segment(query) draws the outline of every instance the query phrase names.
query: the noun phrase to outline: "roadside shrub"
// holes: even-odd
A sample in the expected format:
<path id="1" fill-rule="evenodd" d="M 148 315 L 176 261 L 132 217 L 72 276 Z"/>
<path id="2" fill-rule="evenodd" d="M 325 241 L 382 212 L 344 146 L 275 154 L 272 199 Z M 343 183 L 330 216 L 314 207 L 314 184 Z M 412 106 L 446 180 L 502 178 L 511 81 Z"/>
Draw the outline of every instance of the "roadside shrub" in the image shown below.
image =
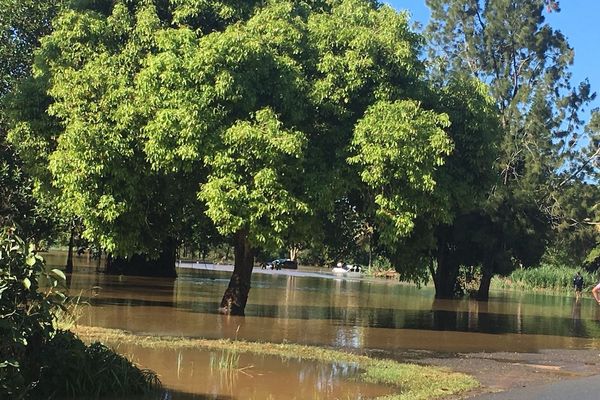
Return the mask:
<path id="1" fill-rule="evenodd" d="M 56 330 L 55 315 L 58 310 L 64 310 L 65 297 L 60 289 L 65 279 L 64 274 L 58 269 L 47 270 L 41 257 L 34 252 L 34 248 L 23 242 L 9 229 L 2 229 L 0 236 L 0 399 L 25 399 L 34 398 L 47 399 L 62 397 L 84 396 L 88 398 L 109 395 L 123 396 L 148 392 L 160 385 L 155 373 L 140 370 L 126 359 L 98 343 L 87 346 L 71 332 Z"/>

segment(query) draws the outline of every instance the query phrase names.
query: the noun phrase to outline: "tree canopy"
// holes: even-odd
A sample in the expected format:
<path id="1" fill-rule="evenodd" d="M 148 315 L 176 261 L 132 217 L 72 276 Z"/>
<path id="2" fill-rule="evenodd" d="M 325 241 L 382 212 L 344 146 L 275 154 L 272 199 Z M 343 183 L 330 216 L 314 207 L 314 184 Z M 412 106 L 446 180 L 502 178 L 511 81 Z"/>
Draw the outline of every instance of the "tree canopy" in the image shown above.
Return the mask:
<path id="1" fill-rule="evenodd" d="M 335 204 L 348 201 L 372 229 L 377 246 L 394 250 L 412 232 L 416 219 L 448 220 L 466 187 L 475 183 L 492 158 L 495 114 L 478 82 L 466 78 L 432 81 L 419 58 L 423 39 L 409 28 L 407 15 L 370 1 L 348 0 L 302 3 L 290 1 L 243 2 L 243 8 L 226 1 L 213 3 L 144 1 L 76 2 L 54 21 L 54 31 L 40 42 L 31 87 L 46 99 L 46 123 L 37 115 L 19 114 L 11 136 L 20 149 L 41 148 L 43 156 L 30 159 L 31 170 L 57 190 L 61 211 L 81 218 L 85 236 L 115 254 L 154 253 L 166 239 L 180 240 L 193 222 L 213 223 L 222 235 L 243 235 L 240 246 L 248 249 L 281 247 L 288 238 L 324 229 L 318 218 L 335 211 Z M 447 178 L 461 169 L 473 171 L 471 179 Z M 31 96 L 20 96 L 23 108 L 31 103 Z M 451 161 L 456 156 L 466 164 Z"/>
<path id="2" fill-rule="evenodd" d="M 318 245 L 337 258 L 358 245 L 389 259 L 404 278 L 424 282 L 432 272 L 440 296 L 452 296 L 460 265 L 482 265 L 486 282 L 494 273 L 506 273 L 518 265 L 536 264 L 549 243 L 578 243 L 577 259 L 588 258 L 595 237 L 598 143 L 595 116 L 584 130 L 581 110 L 594 96 L 587 81 L 573 86 L 569 70 L 574 54 L 564 35 L 545 22 L 543 13 L 560 11 L 557 1 L 494 1 L 427 0 L 433 15 L 423 37 L 409 28 L 408 16 L 378 2 L 363 0 L 236 2 L 98 0 L 70 2 L 53 21 L 37 51 L 31 79 L 25 73 L 10 92 L 11 144 L 16 147 L 39 198 L 50 198 L 62 215 L 80 222 L 85 237 L 116 255 L 146 254 L 156 258 L 167 243 L 176 244 L 190 239 L 191 232 L 200 231 L 213 238 L 216 232 L 237 244 L 235 283 L 248 282 L 236 296 L 247 296 L 250 278 L 248 269 L 256 252 Z"/>
<path id="3" fill-rule="evenodd" d="M 564 197 L 560 194 L 562 186 L 574 179 L 580 182 L 585 179 L 580 168 L 581 148 L 582 108 L 595 97 L 587 80 L 578 85 L 572 84 L 569 68 L 573 62 L 574 52 L 563 34 L 546 23 L 544 13 L 561 11 L 557 1 L 532 0 L 519 2 L 502 0 L 492 2 L 449 0 L 427 0 L 433 16 L 427 30 L 430 41 L 430 67 L 433 73 L 443 79 L 455 72 L 468 74 L 485 82 L 499 112 L 502 132 L 496 166 L 499 178 L 482 209 L 476 213 L 490 221 L 486 245 L 480 248 L 482 254 L 497 254 L 486 261 L 482 259 L 456 261 L 467 265 L 481 263 L 484 267 L 484 283 L 488 285 L 492 274 L 511 272 L 506 260 L 512 260 L 512 268 L 521 265 L 528 266 L 537 264 L 551 240 L 552 230 L 561 218 L 556 212 L 560 207 L 556 200 Z M 482 225 L 475 223 L 470 226 L 477 231 Z M 479 291 L 486 298 L 487 289 L 483 288 Z M 464 248 L 474 248 L 467 241 Z"/>

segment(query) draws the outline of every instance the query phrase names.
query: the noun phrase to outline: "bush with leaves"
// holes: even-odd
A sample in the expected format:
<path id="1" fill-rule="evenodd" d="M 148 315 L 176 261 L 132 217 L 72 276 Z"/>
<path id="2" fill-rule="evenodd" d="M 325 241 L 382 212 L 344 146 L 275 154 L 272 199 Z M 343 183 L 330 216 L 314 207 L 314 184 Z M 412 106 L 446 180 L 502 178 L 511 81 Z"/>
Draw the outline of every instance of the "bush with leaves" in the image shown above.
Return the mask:
<path id="1" fill-rule="evenodd" d="M 87 346 L 77 337 L 69 331 L 57 331 L 42 353 L 40 360 L 42 366 L 40 370 L 40 378 L 33 393 L 35 397 L 43 399 L 60 398 L 92 397 L 96 398 L 104 396 L 125 396 L 147 393 L 159 387 L 160 383 L 155 373 L 149 370 L 141 370 L 130 361 L 99 342 Z"/>
<path id="2" fill-rule="evenodd" d="M 35 253 L 35 249 L 17 237 L 11 228 L 3 228 L 0 232 L 0 398 L 22 399 L 29 398 L 50 398 L 72 396 L 130 395 L 144 393 L 158 386 L 159 382 L 154 372 L 140 370 L 130 362 L 99 343 L 87 346 L 72 333 L 56 330 L 55 313 L 64 306 L 66 297 L 60 289 L 64 287 L 65 275 L 58 269 L 46 269 L 43 258 Z"/>
<path id="3" fill-rule="evenodd" d="M 56 289 L 65 275 L 59 270 L 46 271 L 42 257 L 34 253 L 33 247 L 29 246 L 16 236 L 10 228 L 5 228 L 0 234 L 0 397 L 20 397 L 30 389 L 30 384 L 38 378 L 31 372 L 36 369 L 32 362 L 54 333 L 53 312 L 64 299 L 64 295 Z M 44 291 L 40 290 L 40 279 L 46 279 L 49 283 Z"/>

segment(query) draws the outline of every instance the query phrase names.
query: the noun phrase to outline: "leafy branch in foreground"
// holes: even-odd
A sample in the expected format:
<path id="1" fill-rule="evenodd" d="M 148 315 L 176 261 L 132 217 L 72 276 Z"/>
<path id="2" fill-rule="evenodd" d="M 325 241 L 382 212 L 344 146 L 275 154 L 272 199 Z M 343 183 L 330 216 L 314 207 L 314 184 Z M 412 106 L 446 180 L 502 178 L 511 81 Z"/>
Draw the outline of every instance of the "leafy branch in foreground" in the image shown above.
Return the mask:
<path id="1" fill-rule="evenodd" d="M 46 268 L 43 258 L 35 253 L 35 249 L 16 236 L 11 228 L 3 228 L 0 235 L 0 398 L 22 399 L 33 398 L 50 398 L 71 396 L 132 395 L 150 391 L 161 385 L 156 375 L 150 371 L 142 371 L 126 359 L 98 343 L 87 346 L 71 332 L 57 330 L 55 317 L 57 312 L 64 309 L 66 297 L 62 291 L 65 283 L 65 274 L 60 270 Z"/>

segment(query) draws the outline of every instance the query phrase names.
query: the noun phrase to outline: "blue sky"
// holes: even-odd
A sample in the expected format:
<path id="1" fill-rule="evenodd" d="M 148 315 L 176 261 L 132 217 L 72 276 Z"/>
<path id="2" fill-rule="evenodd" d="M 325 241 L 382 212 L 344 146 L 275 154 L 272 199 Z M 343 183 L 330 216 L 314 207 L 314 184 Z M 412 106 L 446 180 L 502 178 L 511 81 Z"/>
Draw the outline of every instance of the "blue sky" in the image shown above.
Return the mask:
<path id="1" fill-rule="evenodd" d="M 593 90 L 600 96 L 600 26 L 595 24 L 600 24 L 600 0 L 560 0 L 561 12 L 546 14 L 546 20 L 553 28 L 561 31 L 567 38 L 570 44 L 575 50 L 575 59 L 571 70 L 573 74 L 572 83 L 574 85 L 588 77 Z M 384 2 L 399 10 L 405 9 L 409 11 L 415 21 L 426 24 L 429 18 L 429 11 L 424 0 L 384 0 Z M 600 107 L 600 99 L 596 99 L 583 115 L 587 118 L 590 108 Z"/>

